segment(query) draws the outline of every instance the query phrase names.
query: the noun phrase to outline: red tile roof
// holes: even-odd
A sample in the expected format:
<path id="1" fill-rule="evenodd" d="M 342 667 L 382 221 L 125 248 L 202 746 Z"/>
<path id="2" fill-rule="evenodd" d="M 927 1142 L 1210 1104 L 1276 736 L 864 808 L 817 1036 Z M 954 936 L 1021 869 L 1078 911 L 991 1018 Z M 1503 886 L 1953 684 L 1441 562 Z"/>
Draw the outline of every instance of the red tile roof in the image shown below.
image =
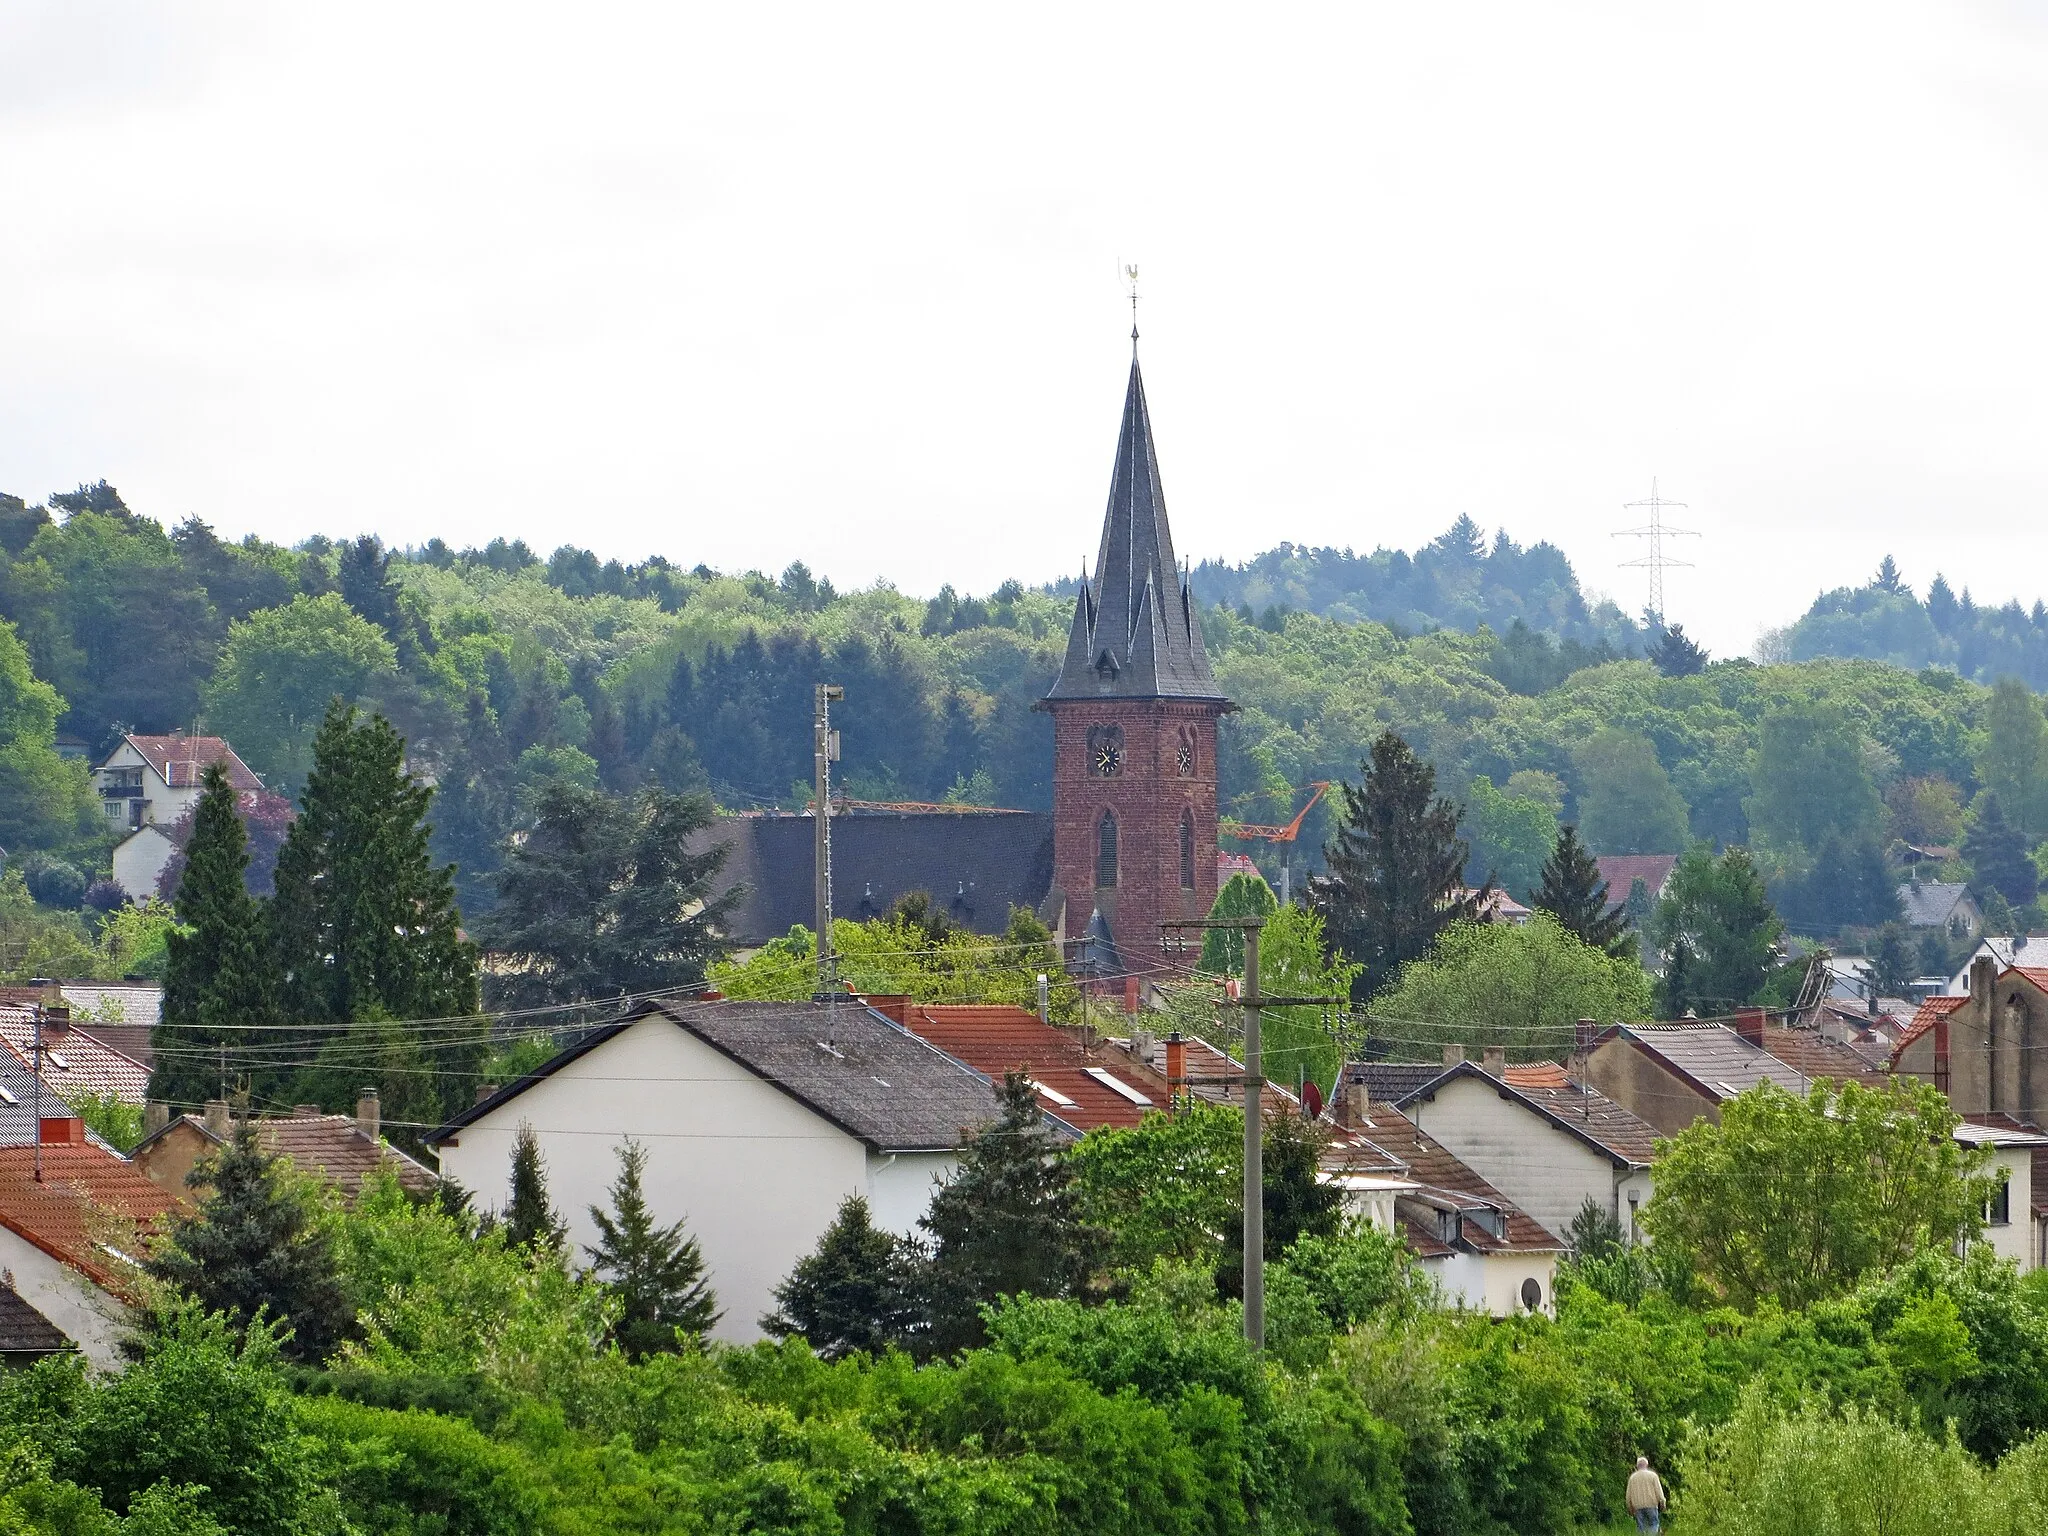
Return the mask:
<path id="1" fill-rule="evenodd" d="M 1572 1081 L 1563 1066 L 1553 1061 L 1505 1066 L 1502 1076 L 1509 1085 L 1525 1091 L 1532 1088 L 1557 1088 L 1569 1086 Z"/>
<path id="2" fill-rule="evenodd" d="M 1453 1204 L 1465 1209 L 1489 1207 L 1505 1214 L 1505 1236 L 1496 1237 L 1474 1222 L 1463 1222 L 1462 1239 L 1478 1252 L 1561 1252 L 1565 1245 L 1391 1105 L 1370 1103 L 1365 1120 L 1356 1131 L 1406 1166 L 1409 1177 L 1422 1187 L 1415 1198 Z M 1418 1230 L 1414 1213 L 1402 1211 L 1418 1253 L 1429 1243 L 1438 1254 L 1451 1252 L 1426 1227 Z M 1396 1206 L 1414 1205 L 1414 1198 L 1404 1197 Z"/>
<path id="3" fill-rule="evenodd" d="M 163 736 L 130 735 L 124 738 L 171 788 L 197 787 L 205 768 L 215 762 L 223 763 L 233 789 L 244 791 L 262 789 L 262 781 L 243 762 L 223 738 L 179 735 Z"/>
<path id="4" fill-rule="evenodd" d="M 365 1135 L 353 1117 L 344 1115 L 296 1114 L 255 1118 L 257 1146 L 267 1154 L 288 1159 L 299 1172 L 332 1183 L 346 1199 L 354 1200 L 367 1176 L 381 1164 L 392 1169 L 403 1188 L 418 1195 L 432 1191 L 439 1182 L 437 1174 L 400 1150 Z M 145 1140 L 145 1145 L 167 1134 L 173 1126 L 188 1125 L 217 1146 L 221 1142 L 197 1116 L 181 1115 Z"/>
<path id="5" fill-rule="evenodd" d="M 1895 1065 L 1900 1054 L 1909 1045 L 1931 1029 L 1938 1020 L 1957 1010 L 1970 1000 L 1967 995 L 1959 996 L 1935 996 L 1925 999 L 1920 1005 L 1908 1027 L 1899 1037 L 1892 1053 L 1892 1060 Z"/>
<path id="6" fill-rule="evenodd" d="M 124 1103 L 140 1104 L 146 1099 L 149 1068 L 77 1027 L 54 1031 L 46 1025 L 43 1036 L 43 1077 L 46 1084 L 65 1096 L 75 1093 L 110 1095 Z M 0 1005 L 0 1043 L 26 1066 L 31 1056 L 35 1032 L 32 1008 Z"/>
<path id="7" fill-rule="evenodd" d="M 1648 855 L 1609 855 L 1596 857 L 1596 863 L 1601 879 L 1608 885 L 1608 899 L 1615 907 L 1624 904 L 1631 893 L 1633 881 L 1639 878 L 1643 880 L 1650 895 L 1655 897 L 1669 878 L 1678 860 L 1678 854 L 1652 854 Z"/>
<path id="8" fill-rule="evenodd" d="M 870 1005 L 942 1051 L 996 1080 L 1013 1070 L 1023 1070 L 1040 1086 L 1044 1111 L 1078 1130 L 1135 1126 L 1149 1110 L 1166 1108 L 1166 1086 L 1126 1053 L 1087 1045 L 1077 1033 L 1043 1023 L 1031 1012 L 1014 1006 L 917 1004 L 906 999 L 869 998 Z M 1110 1085 L 1113 1080 L 1149 1102 L 1141 1103 Z"/>
<path id="9" fill-rule="evenodd" d="M 126 1285 L 127 1266 L 114 1251 L 125 1238 L 122 1228 L 131 1225 L 146 1231 L 156 1226 L 176 1202 L 127 1160 L 89 1144 L 42 1147 L 43 1181 L 34 1181 L 34 1147 L 0 1147 L 0 1225 L 107 1289 L 120 1293 Z"/>
<path id="10" fill-rule="evenodd" d="M 1816 1031 L 1766 1024 L 1764 1031 L 1764 1049 L 1811 1080 L 1828 1080 L 1834 1082 L 1856 1082 L 1865 1087 L 1884 1088 L 1892 1081 L 1888 1072 L 1873 1066 L 1861 1056 L 1847 1047 L 1825 1039 Z"/>

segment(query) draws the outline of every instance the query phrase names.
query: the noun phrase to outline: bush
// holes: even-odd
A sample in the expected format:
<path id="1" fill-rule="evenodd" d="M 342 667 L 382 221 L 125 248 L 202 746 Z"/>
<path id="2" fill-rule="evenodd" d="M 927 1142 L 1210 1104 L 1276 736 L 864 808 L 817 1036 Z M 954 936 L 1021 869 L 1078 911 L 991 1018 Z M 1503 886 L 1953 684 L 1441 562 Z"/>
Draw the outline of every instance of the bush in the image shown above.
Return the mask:
<path id="1" fill-rule="evenodd" d="M 48 854 L 38 852 L 29 854 L 22 860 L 21 869 L 29 894 L 41 905 L 75 911 L 83 904 L 88 888 L 87 876 L 74 865 Z"/>
<path id="2" fill-rule="evenodd" d="M 111 913 L 128 904 L 128 895 L 118 883 L 108 878 L 100 878 L 92 881 L 85 889 L 82 896 L 82 904 L 102 913 Z"/>
<path id="3" fill-rule="evenodd" d="M 371 1407 L 333 1395 L 298 1399 L 297 1420 L 318 1446 L 315 1458 L 322 1480 L 337 1491 L 344 1514 L 364 1536 L 522 1536 L 536 1528 L 549 1503 L 530 1468 L 516 1451 L 496 1443 L 466 1421 L 426 1412 Z"/>

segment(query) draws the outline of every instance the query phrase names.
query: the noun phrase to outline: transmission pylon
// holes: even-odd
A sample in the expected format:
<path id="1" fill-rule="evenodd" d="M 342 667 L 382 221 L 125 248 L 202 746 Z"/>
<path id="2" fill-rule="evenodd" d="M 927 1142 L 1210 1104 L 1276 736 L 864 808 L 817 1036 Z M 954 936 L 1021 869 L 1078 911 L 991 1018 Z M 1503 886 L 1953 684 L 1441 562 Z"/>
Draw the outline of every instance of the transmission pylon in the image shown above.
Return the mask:
<path id="1" fill-rule="evenodd" d="M 1657 482 L 1653 477 L 1652 495 L 1648 498 L 1624 504 L 1624 510 L 1648 509 L 1649 521 L 1634 528 L 1616 531 L 1612 536 L 1638 538 L 1648 540 L 1647 552 L 1634 560 L 1621 562 L 1621 568 L 1644 568 L 1649 572 L 1648 612 L 1660 626 L 1664 619 L 1663 571 L 1668 568 L 1691 568 L 1691 563 L 1665 554 L 1663 546 L 1666 539 L 1680 537 L 1701 537 L 1697 531 L 1673 527 L 1663 522 L 1663 512 L 1669 508 L 1684 509 L 1687 504 L 1664 498 L 1659 494 Z"/>

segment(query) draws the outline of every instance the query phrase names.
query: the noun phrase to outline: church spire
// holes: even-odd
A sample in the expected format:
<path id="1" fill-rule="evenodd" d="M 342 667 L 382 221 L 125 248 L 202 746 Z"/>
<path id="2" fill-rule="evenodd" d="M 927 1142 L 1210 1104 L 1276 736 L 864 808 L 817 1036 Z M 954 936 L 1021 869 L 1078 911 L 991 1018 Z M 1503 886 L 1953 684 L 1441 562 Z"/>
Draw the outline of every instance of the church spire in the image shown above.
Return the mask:
<path id="1" fill-rule="evenodd" d="M 1134 349 L 1110 493 L 1092 584 L 1085 580 L 1079 593 L 1065 663 L 1048 699 L 1119 697 L 1222 698 L 1207 661 L 1192 593 L 1175 559 L 1141 374 L 1135 353 Z"/>

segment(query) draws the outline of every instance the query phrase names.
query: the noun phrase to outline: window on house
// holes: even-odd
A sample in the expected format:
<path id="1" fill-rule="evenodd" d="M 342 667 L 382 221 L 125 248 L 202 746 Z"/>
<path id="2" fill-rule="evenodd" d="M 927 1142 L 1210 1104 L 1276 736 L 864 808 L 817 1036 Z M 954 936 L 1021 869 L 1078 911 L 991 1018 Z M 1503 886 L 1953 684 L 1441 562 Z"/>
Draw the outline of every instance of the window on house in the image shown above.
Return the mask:
<path id="1" fill-rule="evenodd" d="M 1183 889 L 1192 890 L 1196 884 L 1195 834 L 1191 815 L 1184 812 L 1180 827 L 1180 883 Z"/>
<path id="2" fill-rule="evenodd" d="M 1986 1221 L 1988 1225 L 2001 1226 L 2010 1224 L 2010 1187 L 2009 1176 L 2002 1176 L 1999 1185 L 1986 1206 Z"/>
<path id="3" fill-rule="evenodd" d="M 1098 847 L 1096 881 L 1098 888 L 1113 887 L 1118 883 L 1118 832 L 1116 818 L 1112 812 L 1104 811 L 1098 826 Z"/>

